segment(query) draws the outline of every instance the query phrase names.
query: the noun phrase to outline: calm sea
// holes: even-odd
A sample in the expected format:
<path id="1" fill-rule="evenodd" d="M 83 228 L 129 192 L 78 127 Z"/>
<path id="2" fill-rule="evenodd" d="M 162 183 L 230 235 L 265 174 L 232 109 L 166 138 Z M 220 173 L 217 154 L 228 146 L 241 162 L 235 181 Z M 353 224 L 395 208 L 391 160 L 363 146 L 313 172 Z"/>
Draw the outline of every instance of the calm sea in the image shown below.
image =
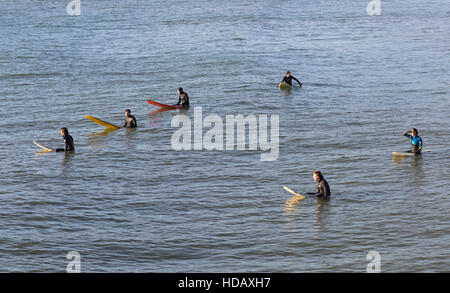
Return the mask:
<path id="1" fill-rule="evenodd" d="M 65 10 L 69 0 L 0 1 L 0 161 L 0 272 L 66 272 L 67 252 L 76 251 L 81 255 L 81 272 L 366 272 L 368 251 L 377 251 L 381 257 L 381 272 L 450 272 L 449 142 L 449 112 L 450 9 L 447 1 L 419 1 L 382 0 L 381 15 L 368 16 L 366 9 L 369 0 L 344 1 L 208 1 L 204 0 L 162 1 L 81 1 L 81 15 L 69 16 Z M 177 103 L 177 87 L 183 87 L 190 96 L 192 108 L 181 113 L 193 119 L 194 107 L 202 107 L 203 116 L 252 115 L 279 116 L 279 157 L 273 161 L 260 161 L 262 151 L 172 150 L 171 137 L 178 128 L 170 124 L 179 111 L 153 112 L 157 108 L 145 102 L 146 98 L 169 104 Z M 327 202 L 310 197 L 290 207 L 284 204 L 292 195 L 282 189 L 283 184 L 302 193 L 315 190 L 312 172 L 320 169 L 331 186 L 332 198 Z M 413 127 L 418 129 L 427 150 L 420 158 L 393 159 L 391 152 L 409 150 L 409 141 L 400 134 Z M 103 131 L 103 127 L 83 118 L 88 114 L 116 124 L 123 123 L 123 111 L 130 108 L 140 126 L 135 130 Z M 59 128 L 67 127 L 75 141 L 75 154 L 39 153 L 33 139 L 49 147 L 63 147 Z M 276 87 L 287 69 L 304 84 L 285 94 Z"/>

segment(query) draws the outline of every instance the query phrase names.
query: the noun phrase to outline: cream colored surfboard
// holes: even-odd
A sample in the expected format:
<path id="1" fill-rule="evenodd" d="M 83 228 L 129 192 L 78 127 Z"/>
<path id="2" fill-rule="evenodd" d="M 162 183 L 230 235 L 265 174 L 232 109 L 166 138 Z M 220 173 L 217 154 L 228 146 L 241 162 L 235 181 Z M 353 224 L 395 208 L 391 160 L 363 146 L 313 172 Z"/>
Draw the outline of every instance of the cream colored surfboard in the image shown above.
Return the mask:
<path id="1" fill-rule="evenodd" d="M 295 202 L 301 200 L 302 200 L 306 197 L 302 195 L 298 193 L 297 193 L 291 189 L 285 186 L 282 187 L 287 191 L 292 194 L 294 194 L 294 197 L 293 197 L 286 202 L 286 203 L 290 202 L 289 203 Z"/>
<path id="2" fill-rule="evenodd" d="M 46 147 L 40 144 L 35 141 L 33 141 L 34 144 L 38 146 L 44 150 L 48 152 L 50 152 L 54 151 L 53 149 Z"/>

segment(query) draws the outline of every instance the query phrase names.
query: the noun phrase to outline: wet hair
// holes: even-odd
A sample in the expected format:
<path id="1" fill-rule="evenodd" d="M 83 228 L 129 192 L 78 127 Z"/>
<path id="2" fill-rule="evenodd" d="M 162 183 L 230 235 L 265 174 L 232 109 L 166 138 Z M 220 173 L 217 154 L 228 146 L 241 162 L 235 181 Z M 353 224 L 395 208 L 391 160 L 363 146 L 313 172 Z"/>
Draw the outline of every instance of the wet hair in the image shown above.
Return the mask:
<path id="1" fill-rule="evenodd" d="M 288 70 L 286 73 L 287 76 L 287 74 L 291 74 L 290 70 L 289 72 Z"/>
<path id="2" fill-rule="evenodd" d="M 318 176 L 319 180 L 322 180 L 323 178 L 323 176 L 321 172 L 320 171 L 316 171 L 312 174 L 316 174 Z"/>
<path id="3" fill-rule="evenodd" d="M 61 130 L 62 132 L 63 130 L 64 135 L 68 135 L 69 133 L 68 129 L 66 127 L 62 127 Z"/>
<path id="4" fill-rule="evenodd" d="M 183 93 L 183 88 L 181 87 L 179 87 L 178 90 L 180 93 Z"/>
<path id="5" fill-rule="evenodd" d="M 130 112 L 131 114 L 131 110 L 130 109 L 126 109 L 125 112 Z"/>
<path id="6" fill-rule="evenodd" d="M 412 130 L 411 131 L 415 133 L 417 136 L 418 134 L 418 130 L 416 128 L 412 128 Z"/>

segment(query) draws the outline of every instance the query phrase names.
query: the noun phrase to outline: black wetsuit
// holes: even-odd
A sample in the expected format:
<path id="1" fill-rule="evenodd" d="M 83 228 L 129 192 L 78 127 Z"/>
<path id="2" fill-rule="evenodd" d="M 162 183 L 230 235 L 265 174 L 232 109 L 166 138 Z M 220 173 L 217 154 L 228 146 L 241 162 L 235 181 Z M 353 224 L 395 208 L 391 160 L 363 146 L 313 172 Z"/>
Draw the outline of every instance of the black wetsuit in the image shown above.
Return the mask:
<path id="1" fill-rule="evenodd" d="M 330 197 L 331 193 L 330 188 L 328 182 L 324 179 L 320 179 L 317 185 L 317 188 L 315 196 L 319 197 L 328 198 Z"/>
<path id="2" fill-rule="evenodd" d="M 123 126 L 124 127 L 131 128 L 135 128 L 137 127 L 137 123 L 135 117 L 133 115 L 129 115 L 129 116 L 125 118 L 125 122 Z"/>
<path id="3" fill-rule="evenodd" d="M 185 92 L 183 92 L 179 94 L 179 99 L 177 104 L 175 105 L 180 105 L 180 102 L 182 107 L 189 107 L 189 98 L 187 93 Z"/>
<path id="4" fill-rule="evenodd" d="M 72 137 L 71 135 L 64 135 L 63 137 L 65 146 L 64 149 L 56 149 L 56 152 L 64 152 L 75 151 L 73 138 Z"/>
<path id="5" fill-rule="evenodd" d="M 288 84 L 292 86 L 292 80 L 293 80 L 297 81 L 300 86 L 302 86 L 302 84 L 299 80 L 294 77 L 295 76 L 290 75 L 289 77 L 285 76 L 284 77 L 281 82 L 283 83 L 283 82 Z"/>

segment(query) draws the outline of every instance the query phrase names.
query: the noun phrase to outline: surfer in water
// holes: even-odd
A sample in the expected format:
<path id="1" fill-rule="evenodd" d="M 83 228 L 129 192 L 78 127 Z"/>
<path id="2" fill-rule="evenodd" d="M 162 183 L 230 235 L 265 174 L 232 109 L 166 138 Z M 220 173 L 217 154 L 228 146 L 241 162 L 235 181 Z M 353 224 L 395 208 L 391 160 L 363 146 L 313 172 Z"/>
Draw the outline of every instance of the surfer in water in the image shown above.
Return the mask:
<path id="1" fill-rule="evenodd" d="M 121 127 L 131 128 L 135 128 L 137 127 L 137 123 L 135 118 L 132 114 L 131 116 L 131 111 L 130 109 L 126 109 L 125 112 L 125 122 L 123 126 Z"/>
<path id="2" fill-rule="evenodd" d="M 302 84 L 298 79 L 291 75 L 290 71 L 287 71 L 285 76 L 283 78 L 281 82 L 282 83 L 286 83 L 290 85 L 291 87 L 292 85 L 292 80 L 298 81 L 297 82 L 300 86 L 301 88 L 302 86 Z"/>
<path id="3" fill-rule="evenodd" d="M 67 128 L 63 127 L 62 129 L 61 127 L 61 134 L 63 137 L 65 146 L 63 149 L 61 148 L 54 150 L 57 152 L 71 152 L 75 151 L 73 138 L 71 137 L 73 136 L 69 135 L 69 132 Z"/>
<path id="4" fill-rule="evenodd" d="M 179 106 L 181 102 L 181 107 L 185 108 L 189 107 L 189 98 L 187 93 L 182 90 L 184 89 L 180 87 L 177 91 L 179 95 L 179 99 L 177 104 L 175 105 Z"/>
<path id="5" fill-rule="evenodd" d="M 421 154 L 422 148 L 422 141 L 421 137 L 418 136 L 418 131 L 416 128 L 412 128 L 412 130 L 410 131 L 406 131 L 402 134 L 405 136 L 409 138 L 411 143 L 411 149 L 410 151 L 406 151 L 408 152 L 416 154 L 416 155 Z"/>
<path id="6" fill-rule="evenodd" d="M 330 188 L 328 183 L 324 178 L 321 172 L 319 171 L 315 171 L 313 174 L 313 178 L 317 183 L 317 189 L 315 193 L 307 193 L 307 194 L 323 198 L 329 198 L 331 194 Z"/>

